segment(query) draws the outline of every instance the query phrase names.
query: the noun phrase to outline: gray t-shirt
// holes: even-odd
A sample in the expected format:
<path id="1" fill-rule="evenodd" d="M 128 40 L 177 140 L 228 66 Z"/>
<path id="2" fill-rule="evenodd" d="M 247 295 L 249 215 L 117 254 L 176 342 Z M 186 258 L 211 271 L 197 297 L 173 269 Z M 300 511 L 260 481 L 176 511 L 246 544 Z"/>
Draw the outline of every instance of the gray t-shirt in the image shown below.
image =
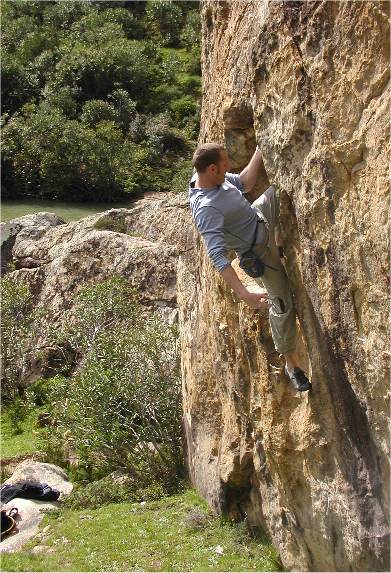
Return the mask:
<path id="1" fill-rule="evenodd" d="M 250 248 L 257 227 L 258 217 L 257 212 L 242 194 L 246 192 L 238 174 L 226 173 L 224 184 L 211 188 L 195 188 L 196 173 L 190 181 L 189 189 L 190 207 L 195 223 L 205 242 L 208 254 L 216 268 L 220 272 L 231 264 L 227 256 L 229 250 L 234 249 L 239 256 Z M 263 237 L 258 237 L 260 241 Z"/>

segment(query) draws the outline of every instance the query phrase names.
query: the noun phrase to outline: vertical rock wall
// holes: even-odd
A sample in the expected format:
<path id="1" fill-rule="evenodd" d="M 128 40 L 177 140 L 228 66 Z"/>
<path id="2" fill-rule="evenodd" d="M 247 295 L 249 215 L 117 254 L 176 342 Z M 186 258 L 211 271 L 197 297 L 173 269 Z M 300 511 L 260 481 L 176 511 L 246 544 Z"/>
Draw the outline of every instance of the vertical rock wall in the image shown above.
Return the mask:
<path id="1" fill-rule="evenodd" d="M 196 243 L 196 256 L 186 256 L 179 261 L 178 292 L 183 350 L 184 406 L 188 466 L 193 483 L 216 510 L 267 528 L 288 569 L 319 571 L 389 571 L 389 437 L 387 426 L 389 409 L 388 292 L 389 266 L 388 226 L 389 14 L 389 2 L 291 2 L 246 0 L 226 2 L 208 0 L 203 3 L 203 100 L 201 141 L 217 141 L 226 143 L 238 171 L 247 163 L 258 139 L 264 158 L 258 193 L 271 181 L 279 191 L 287 257 L 286 264 L 296 304 L 301 335 L 300 354 L 314 381 L 311 395 L 296 394 L 281 373 L 281 358 L 274 352 L 267 317 L 237 301 L 210 264 L 199 238 Z"/>

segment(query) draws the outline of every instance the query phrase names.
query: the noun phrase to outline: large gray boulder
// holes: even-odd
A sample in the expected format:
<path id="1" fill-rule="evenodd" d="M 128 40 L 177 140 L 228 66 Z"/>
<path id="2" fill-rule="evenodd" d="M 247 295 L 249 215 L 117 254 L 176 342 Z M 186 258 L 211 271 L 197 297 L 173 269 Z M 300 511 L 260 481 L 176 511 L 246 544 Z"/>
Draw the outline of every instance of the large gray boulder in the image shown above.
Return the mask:
<path id="1" fill-rule="evenodd" d="M 0 224 L 1 260 L 1 275 L 5 274 L 10 268 L 10 264 L 12 261 L 12 253 L 17 235 L 23 230 L 33 233 L 35 237 L 41 236 L 48 228 L 55 227 L 59 225 L 65 224 L 65 221 L 53 213 L 41 212 L 28 215 L 5 222 Z"/>
<path id="2" fill-rule="evenodd" d="M 74 297 L 84 285 L 99 282 L 115 275 L 125 277 L 129 285 L 140 291 L 141 303 L 156 311 L 161 318 L 169 323 L 175 322 L 177 317 L 176 292 L 176 268 L 178 257 L 192 247 L 193 228 L 190 224 L 188 202 L 185 194 L 149 198 L 135 202 L 130 208 L 112 209 L 67 224 L 53 214 L 40 213 L 13 220 L 3 228 L 4 240 L 9 251 L 6 268 L 16 282 L 29 285 L 35 308 L 44 310 L 49 325 L 60 325 L 72 318 Z M 67 363 L 75 365 L 77 358 L 70 348 L 58 348 L 51 345 L 43 331 L 34 346 L 40 349 L 38 357 L 33 359 L 24 376 L 24 381 L 27 385 L 42 376 L 47 377 L 55 375 Z"/>

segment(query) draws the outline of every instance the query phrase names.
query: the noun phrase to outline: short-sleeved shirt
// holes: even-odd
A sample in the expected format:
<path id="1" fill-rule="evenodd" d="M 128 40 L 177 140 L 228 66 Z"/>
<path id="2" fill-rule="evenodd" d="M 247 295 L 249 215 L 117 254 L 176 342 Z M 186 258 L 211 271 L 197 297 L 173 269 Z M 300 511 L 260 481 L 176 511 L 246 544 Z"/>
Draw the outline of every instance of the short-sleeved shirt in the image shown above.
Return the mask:
<path id="1" fill-rule="evenodd" d="M 228 251 L 234 249 L 239 256 L 250 248 L 257 230 L 258 216 L 256 211 L 242 194 L 246 192 L 238 174 L 226 173 L 224 183 L 212 188 L 195 188 L 196 173 L 192 177 L 189 187 L 189 196 L 192 215 L 197 227 L 205 242 L 208 254 L 216 268 L 220 272 L 230 265 L 228 257 Z"/>

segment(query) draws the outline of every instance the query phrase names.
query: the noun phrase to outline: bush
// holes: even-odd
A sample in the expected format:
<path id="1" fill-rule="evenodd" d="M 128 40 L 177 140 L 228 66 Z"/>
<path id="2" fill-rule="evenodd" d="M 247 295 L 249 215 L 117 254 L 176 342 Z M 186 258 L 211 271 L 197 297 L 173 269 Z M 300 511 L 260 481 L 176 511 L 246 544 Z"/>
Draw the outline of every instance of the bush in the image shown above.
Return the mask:
<path id="1" fill-rule="evenodd" d="M 197 114 L 199 108 L 197 104 L 192 97 L 188 96 L 184 96 L 177 100 L 171 102 L 170 107 L 172 113 L 175 121 L 182 127 L 187 119 Z"/>
<path id="2" fill-rule="evenodd" d="M 149 102 L 147 106 L 146 105 L 146 110 L 154 114 L 160 113 L 166 110 L 171 101 L 178 99 L 182 96 L 182 92 L 180 88 L 174 85 L 165 84 L 161 84 L 154 89 Z"/>
<path id="3" fill-rule="evenodd" d="M 181 43 L 187 50 L 191 51 L 195 47 L 200 47 L 201 29 L 201 19 L 199 10 L 192 10 L 187 13 L 185 24 L 180 35 Z"/>
<path id="4" fill-rule="evenodd" d="M 199 72 L 199 46 L 188 38 L 197 20 L 198 2 L 174 2 L 167 0 L 144 2 L 28 2 L 13 0 L 4 3 L 2 14 L 3 19 L 2 96 L 3 121 L 2 189 L 5 199 L 27 196 L 75 201 L 116 201 L 148 190 L 169 191 L 178 160 L 188 156 L 187 139 L 197 139 L 199 125 L 198 98 L 200 94 L 199 83 L 195 74 Z M 161 47 L 158 43 L 177 45 L 185 21 L 187 29 L 183 37 L 189 51 Z M 163 127 L 160 115 L 169 112 L 168 121 Z M 156 128 L 150 119 L 150 115 L 156 116 Z"/>
<path id="5" fill-rule="evenodd" d="M 93 44 L 93 36 L 97 30 L 105 31 L 109 28 L 120 30 L 120 35 L 125 36 L 129 39 L 142 39 L 145 33 L 144 27 L 142 22 L 134 17 L 130 11 L 124 7 L 113 7 L 113 2 L 103 10 L 100 2 L 97 10 L 91 10 L 82 18 L 78 20 L 72 28 L 73 33 L 78 32 L 82 40 Z"/>
<path id="6" fill-rule="evenodd" d="M 119 120 L 118 114 L 114 107 L 107 102 L 100 100 L 90 100 L 83 105 L 81 117 L 81 121 L 90 127 L 96 127 L 96 125 L 102 121 L 111 121 L 115 122 Z"/>
<path id="7" fill-rule="evenodd" d="M 65 498 L 63 505 L 68 508 L 75 509 L 97 509 L 105 505 L 113 503 L 148 501 L 158 500 L 171 492 L 165 491 L 164 487 L 159 482 L 153 482 L 148 485 L 144 483 L 148 481 L 148 475 L 142 485 L 125 474 L 113 479 L 112 475 L 84 485 L 79 483 L 76 483 L 70 495 Z"/>
<path id="8" fill-rule="evenodd" d="M 71 379 L 55 377 L 52 397 L 52 426 L 45 436 L 46 450 L 53 461 L 63 464 L 76 457 L 78 478 L 94 479 L 103 477 L 116 470 L 124 471 L 137 482 L 146 484 L 157 481 L 167 488 L 175 488 L 183 471 L 181 448 L 181 392 L 176 331 L 165 325 L 139 305 L 134 291 L 127 286 L 124 278 L 115 277 L 98 284 L 85 287 L 78 295 L 75 308 L 74 319 L 68 326 L 63 336 L 82 352 L 83 356 L 79 369 Z"/>
<path id="9" fill-rule="evenodd" d="M 200 115 L 199 110 L 193 117 L 187 118 L 185 122 L 182 130 L 185 136 L 192 140 L 197 141 L 199 133 L 200 127 Z"/>
<path id="10" fill-rule="evenodd" d="M 137 114 L 136 109 L 137 105 L 135 101 L 131 99 L 127 91 L 123 89 L 116 89 L 108 96 L 108 100 L 116 110 L 118 118 L 117 122 L 118 121 L 123 129 L 125 133 L 128 129 L 131 121 L 135 118 Z"/>
<path id="11" fill-rule="evenodd" d="M 192 176 L 193 171 L 193 167 L 191 161 L 183 161 L 178 168 L 173 178 L 172 183 L 172 192 L 177 193 L 186 192 L 188 189 L 189 183 Z"/>
<path id="12" fill-rule="evenodd" d="M 9 192 L 61 199 L 72 199 L 78 201 L 122 198 L 129 190 L 123 183 L 123 173 L 130 173 L 134 158 L 130 155 L 122 153 L 123 135 L 120 127 L 111 121 L 103 120 L 103 112 L 117 113 L 104 102 L 87 106 L 85 118 L 89 121 L 101 120 L 94 129 L 78 121 L 66 119 L 59 109 L 52 108 L 48 109 L 42 105 L 38 108 L 31 106 L 26 110 L 26 116 L 14 116 L 3 129 L 4 142 L 3 149 L 3 160 L 5 168 L 3 175 L 6 186 L 11 185 Z"/>
<path id="13" fill-rule="evenodd" d="M 23 391 L 23 376 L 27 363 L 27 356 L 30 352 L 30 343 L 36 332 L 36 326 L 37 314 L 31 311 L 32 296 L 27 285 L 17 284 L 11 275 L 6 275 L 0 279 L 0 286 L 2 306 L 1 335 L 1 356 L 2 400 L 3 404 L 8 404 L 20 397 Z"/>
<path id="14" fill-rule="evenodd" d="M 66 86 L 54 92 L 49 92 L 49 90 L 44 90 L 45 99 L 41 102 L 41 107 L 46 110 L 50 114 L 55 108 L 68 119 L 76 119 L 77 113 L 77 90 Z M 37 110 L 36 106 L 33 108 L 24 106 L 21 110 L 24 116 L 28 115 L 28 110 Z M 26 106 L 32 106 L 31 103 Z"/>
<path id="15" fill-rule="evenodd" d="M 122 38 L 103 42 L 98 50 L 95 45 L 83 45 L 79 43 L 64 53 L 56 68 L 51 80 L 51 90 L 55 89 L 64 85 L 80 88 L 80 97 L 82 101 L 97 99 L 106 100 L 108 95 L 116 89 L 125 89 L 131 98 L 139 103 L 140 107 L 147 101 L 154 88 L 161 82 L 163 75 L 166 82 L 167 71 L 161 69 L 161 57 L 158 51 L 152 54 L 150 45 L 147 43 L 129 40 Z"/>
<path id="16" fill-rule="evenodd" d="M 201 77 L 194 75 L 185 75 L 180 82 L 181 87 L 185 94 L 192 95 L 195 97 L 199 96 L 201 93 Z"/>
<path id="17" fill-rule="evenodd" d="M 158 156 L 163 152 L 173 151 L 182 151 L 186 149 L 186 143 L 183 137 L 172 128 L 170 126 L 170 119 L 167 113 L 163 113 L 158 115 L 150 116 L 146 119 L 145 128 L 145 133 L 148 139 L 150 146 Z"/>
<path id="18" fill-rule="evenodd" d="M 85 2 L 81 2 L 77 0 L 68 0 L 65 2 L 60 2 L 48 3 L 47 7 L 43 2 L 44 11 L 42 17 L 43 22 L 47 28 L 54 29 L 69 30 L 74 23 L 79 20 L 82 16 L 91 12 L 91 7 Z"/>
<path id="19" fill-rule="evenodd" d="M 182 12 L 179 6 L 174 2 L 170 0 L 148 0 L 146 6 L 145 18 L 147 24 L 147 28 L 152 38 L 153 38 L 165 46 L 179 46 L 180 32 L 183 20 Z"/>
<path id="20" fill-rule="evenodd" d="M 190 52 L 190 56 L 187 62 L 186 70 L 189 74 L 201 76 L 201 52 L 199 46 L 194 45 Z"/>
<path id="21" fill-rule="evenodd" d="M 2 56 L 1 61 L 2 95 L 2 113 L 15 113 L 20 106 L 39 94 L 39 80 L 36 73 L 22 64 L 16 57 L 5 52 Z"/>

